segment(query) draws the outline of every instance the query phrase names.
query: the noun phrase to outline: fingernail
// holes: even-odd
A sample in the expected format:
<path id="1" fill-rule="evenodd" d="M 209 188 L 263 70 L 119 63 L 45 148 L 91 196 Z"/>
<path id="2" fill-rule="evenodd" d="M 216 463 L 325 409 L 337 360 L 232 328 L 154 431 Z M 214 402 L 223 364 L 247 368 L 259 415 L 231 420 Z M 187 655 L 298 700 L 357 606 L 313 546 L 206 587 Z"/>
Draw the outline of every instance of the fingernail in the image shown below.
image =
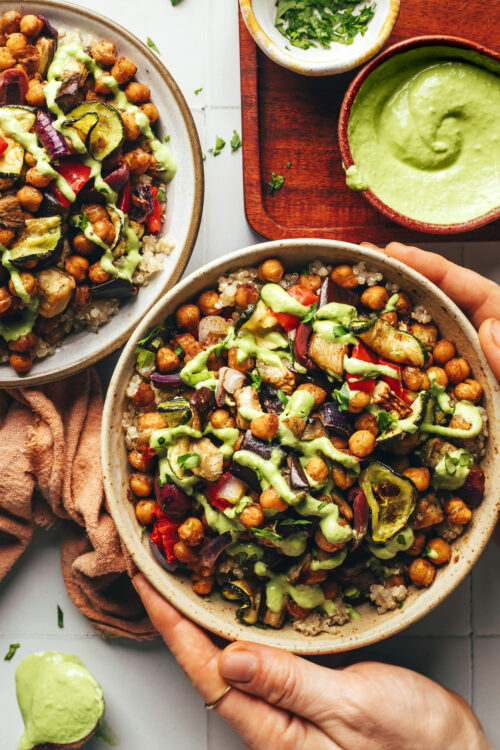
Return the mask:
<path id="1" fill-rule="evenodd" d="M 496 345 L 500 347 L 500 321 L 498 320 L 492 320 L 491 325 L 491 330 L 492 336 L 496 344 Z"/>
<path id="2" fill-rule="evenodd" d="M 230 648 L 229 650 L 223 652 L 220 659 L 220 669 L 221 675 L 229 681 L 246 683 L 251 681 L 255 676 L 257 669 L 257 659 L 251 652 L 241 649 Z"/>
<path id="3" fill-rule="evenodd" d="M 133 586 L 138 593 L 139 593 L 139 586 L 137 581 L 136 583 L 136 578 L 138 578 L 138 576 L 134 576 L 131 580 Z"/>

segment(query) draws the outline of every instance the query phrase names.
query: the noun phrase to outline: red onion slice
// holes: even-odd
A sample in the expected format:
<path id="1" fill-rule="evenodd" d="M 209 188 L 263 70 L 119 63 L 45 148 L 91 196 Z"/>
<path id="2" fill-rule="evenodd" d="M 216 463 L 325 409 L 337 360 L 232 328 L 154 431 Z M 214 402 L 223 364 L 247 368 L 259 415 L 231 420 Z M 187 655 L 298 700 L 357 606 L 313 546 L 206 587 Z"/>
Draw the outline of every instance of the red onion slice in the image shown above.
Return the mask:
<path id="1" fill-rule="evenodd" d="M 234 476 L 230 475 L 228 479 L 222 484 L 217 493 L 218 498 L 229 501 L 232 504 L 237 504 L 245 494 L 246 486 L 245 484 Z"/>
<path id="2" fill-rule="evenodd" d="M 39 139 L 49 155 L 51 159 L 57 160 L 62 157 L 70 155 L 70 150 L 63 136 L 53 126 L 52 120 L 48 114 L 39 110 L 35 122 L 35 131 Z"/>
<path id="3" fill-rule="evenodd" d="M 242 387 L 246 380 L 245 374 L 228 367 L 223 367 L 219 372 L 218 382 L 215 397 L 217 405 L 222 406 L 224 405 L 226 393 L 233 394 Z"/>

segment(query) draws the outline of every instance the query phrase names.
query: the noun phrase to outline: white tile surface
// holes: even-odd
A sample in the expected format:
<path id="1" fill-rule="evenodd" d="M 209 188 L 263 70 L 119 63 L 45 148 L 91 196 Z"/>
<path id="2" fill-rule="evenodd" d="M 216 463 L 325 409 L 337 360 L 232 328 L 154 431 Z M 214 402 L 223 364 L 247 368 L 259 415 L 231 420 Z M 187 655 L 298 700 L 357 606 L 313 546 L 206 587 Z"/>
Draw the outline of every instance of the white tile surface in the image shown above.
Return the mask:
<path id="1" fill-rule="evenodd" d="M 199 698 L 162 643 L 137 644 L 120 641 L 104 642 L 96 635 L 65 594 L 59 564 L 59 531 L 38 532 L 28 552 L 0 587 L 0 659 L 10 642 L 20 640 L 22 647 L 12 662 L 0 662 L 0 750 L 14 750 L 22 726 L 15 699 L 13 677 L 16 666 L 24 654 L 47 648 L 58 648 L 77 653 L 101 681 L 106 694 L 108 720 L 120 739 L 120 750 L 160 747 L 182 750 L 242 750 L 243 744 L 215 714 L 207 715 Z M 229 144 L 234 127 L 241 133 L 236 0 L 184 0 L 174 8 L 168 0 L 142 0 L 139 6 L 130 0 L 73 0 L 92 9 L 101 10 L 145 40 L 150 35 L 162 51 L 164 59 L 182 89 L 193 112 L 205 154 L 206 194 L 204 215 L 200 235 L 187 271 L 234 250 L 260 240 L 244 219 L 241 153 L 231 154 Z M 500 748 L 500 731 L 498 727 L 498 675 L 500 671 L 500 586 L 498 572 L 500 550 L 491 545 L 471 576 L 440 608 L 405 634 L 349 658 L 365 658 L 370 655 L 417 669 L 471 699 L 494 744 Z M 500 246 L 496 243 L 461 244 L 429 242 L 426 246 L 500 281 Z M 98 366 L 104 382 L 108 381 L 119 354 L 112 355 Z M 208 153 L 218 134 L 228 143 L 221 155 L 215 158 Z M 61 604 L 65 617 L 64 631 L 57 628 L 56 605 Z M 88 747 L 92 750 L 105 747 L 95 739 Z M 193 91 L 202 86 L 203 90 L 197 97 Z M 329 659 L 332 666 L 340 661 Z"/>

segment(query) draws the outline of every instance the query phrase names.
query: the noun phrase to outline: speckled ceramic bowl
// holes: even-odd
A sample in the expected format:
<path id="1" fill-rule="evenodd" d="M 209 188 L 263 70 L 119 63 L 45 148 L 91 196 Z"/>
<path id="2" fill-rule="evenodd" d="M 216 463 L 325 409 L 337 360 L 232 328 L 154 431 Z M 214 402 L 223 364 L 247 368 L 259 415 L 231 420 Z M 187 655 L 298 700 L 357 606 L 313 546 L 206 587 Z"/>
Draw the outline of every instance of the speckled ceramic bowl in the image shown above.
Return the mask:
<path id="1" fill-rule="evenodd" d="M 435 286 L 413 270 L 375 251 L 344 242 L 303 239 L 271 242 L 243 249 L 201 268 L 172 289 L 150 312 L 126 346 L 113 375 L 105 403 L 101 445 L 104 480 L 109 508 L 122 538 L 136 565 L 162 595 L 198 624 L 227 639 L 245 639 L 281 647 L 303 654 L 340 652 L 376 643 L 406 628 L 430 612 L 457 587 L 477 560 L 493 531 L 500 506 L 500 457 L 498 451 L 498 428 L 500 416 L 499 387 L 481 351 L 476 332 L 458 307 Z M 482 505 L 475 512 L 469 530 L 454 544 L 452 562 L 438 573 L 434 584 L 427 590 L 412 590 L 402 609 L 380 615 L 368 603 L 360 607 L 361 619 L 339 627 L 335 633 L 309 637 L 298 632 L 288 625 L 282 630 L 262 630 L 242 625 L 236 620 L 235 607 L 215 594 L 208 601 L 192 593 L 190 579 L 165 572 L 151 556 L 146 539 L 141 542 L 140 527 L 135 517 L 134 507 L 127 497 L 129 471 L 121 421 L 126 400 L 125 391 L 134 371 L 136 343 L 152 325 L 158 325 L 179 306 L 209 287 L 215 287 L 218 277 L 238 268 L 256 266 L 268 257 L 279 257 L 287 269 L 302 268 L 306 262 L 319 258 L 328 263 L 356 263 L 362 260 L 370 267 L 383 272 L 385 279 L 397 283 L 428 310 L 445 335 L 456 343 L 459 351 L 470 363 L 475 376 L 483 385 L 490 432 L 487 454 L 482 465 L 486 475 L 486 494 Z"/>
<path id="2" fill-rule="evenodd" d="M 189 259 L 198 232 L 203 205 L 204 177 L 201 149 L 192 115 L 180 90 L 158 55 L 132 34 L 113 21 L 82 7 L 56 0 L 39 0 L 35 2 L 7 2 L 2 2 L 1 13 L 13 8 L 23 14 L 44 14 L 56 28 L 66 30 L 78 29 L 83 33 L 115 41 L 119 54 L 132 59 L 138 66 L 137 78 L 150 87 L 153 99 L 160 112 L 160 135 L 169 134 L 171 147 L 178 164 L 178 173 L 168 187 L 167 220 L 161 233 L 172 237 L 176 244 L 171 254 L 165 257 L 163 270 L 152 277 L 148 285 L 139 289 L 138 295 L 131 301 L 121 306 L 120 313 L 110 320 L 96 333 L 86 331 L 66 337 L 54 355 L 36 361 L 29 374 L 21 377 L 14 372 L 8 363 L 0 365 L 0 387 L 32 386 L 72 374 L 106 356 L 124 343 L 149 309 L 180 278 Z"/>
<path id="3" fill-rule="evenodd" d="M 295 72 L 310 76 L 322 76 L 342 73 L 362 65 L 377 54 L 389 38 L 398 16 L 400 4 L 400 0 L 377 0 L 375 13 L 364 36 L 358 34 L 351 45 L 334 43 L 328 48 L 318 46 L 305 50 L 292 46 L 289 42 L 275 27 L 276 0 L 239 0 L 241 12 L 247 28 L 257 44 L 264 53 L 277 63 Z"/>

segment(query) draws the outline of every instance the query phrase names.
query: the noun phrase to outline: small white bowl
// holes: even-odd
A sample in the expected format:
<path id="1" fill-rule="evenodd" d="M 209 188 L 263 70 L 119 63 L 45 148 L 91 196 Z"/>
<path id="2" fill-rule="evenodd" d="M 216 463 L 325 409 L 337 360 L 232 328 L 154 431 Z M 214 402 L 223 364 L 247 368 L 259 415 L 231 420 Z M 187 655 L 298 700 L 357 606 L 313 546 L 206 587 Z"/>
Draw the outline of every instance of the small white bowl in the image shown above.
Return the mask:
<path id="1" fill-rule="evenodd" d="M 377 0 L 375 13 L 364 36 L 358 34 L 350 46 L 335 42 L 328 48 L 324 48 L 319 45 L 305 50 L 293 46 L 275 27 L 276 0 L 239 0 L 240 9 L 247 28 L 257 44 L 264 53 L 277 63 L 295 72 L 310 76 L 323 76 L 342 73 L 362 65 L 378 53 L 389 37 L 399 14 L 400 0 Z"/>

